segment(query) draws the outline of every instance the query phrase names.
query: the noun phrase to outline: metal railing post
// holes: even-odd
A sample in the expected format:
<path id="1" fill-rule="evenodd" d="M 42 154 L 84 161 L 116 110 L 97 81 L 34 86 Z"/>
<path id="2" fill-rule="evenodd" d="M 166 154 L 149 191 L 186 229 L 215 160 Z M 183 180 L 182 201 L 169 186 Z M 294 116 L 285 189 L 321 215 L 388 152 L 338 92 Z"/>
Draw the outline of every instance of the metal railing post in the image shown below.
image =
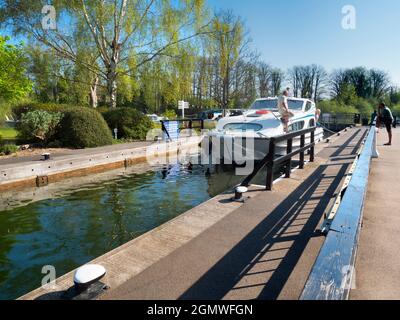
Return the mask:
<path id="1" fill-rule="evenodd" d="M 315 149 L 314 145 L 310 147 L 310 162 L 314 162 L 314 157 Z M 315 141 L 315 130 L 311 132 L 310 142 L 312 145 Z"/>
<path id="2" fill-rule="evenodd" d="M 314 161 L 315 128 L 310 128 L 283 135 L 269 138 L 268 150 L 264 159 L 258 162 L 252 173 L 243 180 L 241 186 L 248 186 L 252 180 L 262 168 L 267 167 L 266 190 L 272 190 L 274 174 L 274 168 L 279 165 L 286 164 L 285 173 L 286 177 L 290 178 L 292 158 L 298 154 L 300 154 L 300 163 L 299 167 L 303 170 L 305 163 L 304 159 L 306 151 L 309 151 L 310 157 L 310 161 Z M 287 153 L 286 155 L 275 158 L 276 144 L 284 141 L 287 141 Z M 300 142 L 301 146 L 297 150 L 293 150 L 293 139 L 300 136 Z M 305 144 L 305 135 L 310 133 L 310 144 Z"/>
<path id="3" fill-rule="evenodd" d="M 304 169 L 304 161 L 305 155 L 304 151 L 300 153 L 299 165 L 299 169 Z M 305 134 L 303 134 L 302 136 L 301 134 L 300 143 L 300 148 L 304 148 L 305 144 Z"/>
<path id="4" fill-rule="evenodd" d="M 291 172 L 292 159 L 290 158 L 287 163 L 285 170 L 285 178 L 290 178 Z M 292 150 L 293 139 L 288 139 L 287 142 L 287 154 L 289 154 L 293 151 Z"/>
<path id="5" fill-rule="evenodd" d="M 274 164 L 275 144 L 275 139 L 271 137 L 269 145 L 269 149 L 267 159 L 267 169 L 266 186 L 266 190 L 271 191 L 273 186 L 273 179 Z"/>

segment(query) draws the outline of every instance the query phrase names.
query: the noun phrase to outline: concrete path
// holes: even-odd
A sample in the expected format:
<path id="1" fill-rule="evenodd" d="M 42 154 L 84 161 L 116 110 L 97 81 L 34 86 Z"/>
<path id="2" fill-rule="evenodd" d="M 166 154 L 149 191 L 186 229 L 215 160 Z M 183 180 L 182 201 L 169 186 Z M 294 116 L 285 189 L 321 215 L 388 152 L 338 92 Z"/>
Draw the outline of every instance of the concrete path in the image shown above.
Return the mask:
<path id="1" fill-rule="evenodd" d="M 70 150 L 65 152 L 56 153 L 52 154 L 52 159 L 56 160 L 59 159 L 64 159 L 68 157 L 74 157 L 82 155 L 94 155 L 107 152 L 129 149 L 134 148 L 138 148 L 150 145 L 153 142 L 146 141 L 141 142 L 136 142 L 120 144 L 111 145 L 102 147 L 81 149 Z M 29 164 L 37 162 L 42 160 L 41 155 L 36 155 L 32 156 L 15 157 L 3 159 L 0 158 L 0 167 L 4 166 L 5 167 L 11 166 L 17 164 L 22 164 L 24 163 Z"/>
<path id="2" fill-rule="evenodd" d="M 382 129 L 378 136 L 378 150 L 381 157 L 373 160 L 370 176 L 364 213 L 356 264 L 356 274 L 355 289 L 351 290 L 350 298 L 355 300 L 368 299 L 400 299 L 400 210 L 399 204 L 400 180 L 400 129 L 394 129 L 394 138 L 392 147 L 383 146 L 387 141 L 387 133 Z"/>
<path id="3" fill-rule="evenodd" d="M 290 179 L 286 179 L 276 184 L 273 192 L 262 192 L 184 245 L 116 288 L 111 288 L 100 299 L 260 299 L 298 299 L 324 239 L 317 230 L 323 219 L 324 213 L 329 210 L 360 145 L 365 132 L 365 128 L 353 128 L 318 153 L 314 164 L 308 164 L 305 170 L 297 170 Z"/>

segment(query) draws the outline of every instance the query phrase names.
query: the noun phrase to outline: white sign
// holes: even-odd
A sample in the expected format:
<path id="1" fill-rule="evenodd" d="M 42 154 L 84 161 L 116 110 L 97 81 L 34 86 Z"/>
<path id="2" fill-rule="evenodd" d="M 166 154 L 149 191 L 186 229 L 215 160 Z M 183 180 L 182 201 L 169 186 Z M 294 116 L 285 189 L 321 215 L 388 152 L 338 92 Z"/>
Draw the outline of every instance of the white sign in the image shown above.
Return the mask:
<path id="1" fill-rule="evenodd" d="M 188 109 L 189 107 L 189 103 L 184 101 L 178 101 L 178 109 L 182 110 L 184 109 Z"/>
<path id="2" fill-rule="evenodd" d="M 184 111 L 185 109 L 189 109 L 189 103 L 184 101 L 178 101 L 178 109 L 181 110 L 182 110 L 182 118 L 184 118 Z"/>

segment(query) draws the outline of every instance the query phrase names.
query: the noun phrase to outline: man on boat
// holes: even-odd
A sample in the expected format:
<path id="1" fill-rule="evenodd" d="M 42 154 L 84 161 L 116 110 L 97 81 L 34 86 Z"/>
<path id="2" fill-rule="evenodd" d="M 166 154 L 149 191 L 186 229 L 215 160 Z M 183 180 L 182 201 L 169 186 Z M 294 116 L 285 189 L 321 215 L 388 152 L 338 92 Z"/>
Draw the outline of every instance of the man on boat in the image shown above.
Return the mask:
<path id="1" fill-rule="evenodd" d="M 379 106 L 379 114 L 377 124 L 377 126 L 379 129 L 382 122 L 385 126 L 388 133 L 389 138 L 389 142 L 384 145 L 387 146 L 391 146 L 392 142 L 392 126 L 394 119 L 391 111 L 384 103 L 380 103 Z"/>
<path id="2" fill-rule="evenodd" d="M 290 112 L 288 105 L 289 88 L 288 87 L 278 99 L 278 110 L 281 116 L 281 120 L 283 124 L 285 133 L 288 133 L 288 128 L 289 118 L 294 115 Z"/>

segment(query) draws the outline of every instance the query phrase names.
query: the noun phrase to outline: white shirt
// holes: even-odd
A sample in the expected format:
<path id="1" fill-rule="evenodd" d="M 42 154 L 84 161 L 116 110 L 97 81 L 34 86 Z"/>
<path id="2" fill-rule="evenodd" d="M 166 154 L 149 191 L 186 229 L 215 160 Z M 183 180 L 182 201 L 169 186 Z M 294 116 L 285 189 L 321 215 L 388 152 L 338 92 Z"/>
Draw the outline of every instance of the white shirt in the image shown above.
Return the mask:
<path id="1" fill-rule="evenodd" d="M 288 98 L 284 95 L 283 95 L 278 98 L 278 110 L 281 115 L 282 116 L 283 116 L 287 115 L 288 111 Z"/>

